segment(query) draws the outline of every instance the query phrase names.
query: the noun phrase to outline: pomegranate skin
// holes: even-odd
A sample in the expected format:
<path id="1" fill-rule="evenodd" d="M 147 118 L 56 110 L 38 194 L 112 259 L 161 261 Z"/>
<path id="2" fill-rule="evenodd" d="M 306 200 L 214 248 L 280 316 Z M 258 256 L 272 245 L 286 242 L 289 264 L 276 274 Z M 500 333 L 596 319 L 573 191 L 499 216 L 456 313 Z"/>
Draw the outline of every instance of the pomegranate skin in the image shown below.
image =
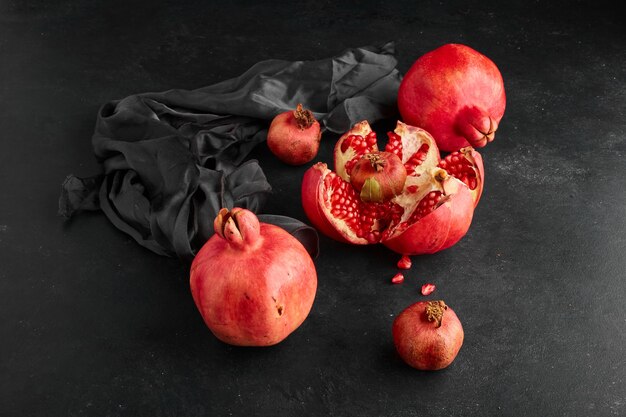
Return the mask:
<path id="1" fill-rule="evenodd" d="M 455 359 L 463 343 L 464 333 L 461 323 L 454 311 L 448 306 L 443 315 L 440 328 L 437 323 L 428 320 L 425 310 L 429 302 L 423 301 L 409 306 L 398 315 L 394 321 L 392 328 L 393 342 L 400 357 L 409 365 L 420 370 L 439 370 L 448 367 Z"/>
<path id="2" fill-rule="evenodd" d="M 399 234 L 394 235 L 382 241 L 384 245 L 395 252 L 410 255 L 432 254 L 448 248 L 457 243 L 468 231 L 472 221 L 474 210 L 474 200 L 468 188 L 455 178 L 448 178 L 444 186 L 453 198 L 449 198 L 439 207 Z"/>
<path id="3" fill-rule="evenodd" d="M 504 115 L 506 100 L 502 76 L 496 65 L 487 57 L 466 45 L 458 44 L 446 44 L 419 57 L 405 75 L 400 85 L 398 93 L 398 108 L 404 122 L 425 129 L 433 135 L 441 151 L 450 152 L 469 146 L 480 148 L 493 140 L 499 123 Z"/>
<path id="4" fill-rule="evenodd" d="M 274 117 L 270 125 L 267 136 L 267 144 L 270 150 L 278 159 L 287 164 L 292 165 L 302 165 L 314 159 L 318 152 L 321 138 L 321 130 L 319 122 L 314 119 L 310 111 L 302 109 L 301 105 L 294 111 L 290 111 L 284 112 Z"/>
<path id="5" fill-rule="evenodd" d="M 228 344 L 240 346 L 270 346 L 282 341 L 302 324 L 311 310 L 317 289 L 317 277 L 314 263 L 303 245 L 286 231 L 276 226 L 259 222 L 254 214 L 245 209 L 233 209 L 232 215 L 223 208 L 217 218 L 236 218 L 235 222 L 220 226 L 216 218 L 216 234 L 209 239 L 198 253 L 192 263 L 190 275 L 190 286 L 193 299 L 207 326 L 218 339 Z"/>

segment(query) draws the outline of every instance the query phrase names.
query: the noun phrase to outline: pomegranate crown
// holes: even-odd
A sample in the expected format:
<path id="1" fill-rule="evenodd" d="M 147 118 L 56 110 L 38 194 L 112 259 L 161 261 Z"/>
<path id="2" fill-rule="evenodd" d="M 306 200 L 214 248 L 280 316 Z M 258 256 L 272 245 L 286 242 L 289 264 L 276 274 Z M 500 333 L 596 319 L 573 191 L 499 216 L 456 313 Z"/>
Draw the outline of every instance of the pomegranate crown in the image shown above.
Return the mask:
<path id="1" fill-rule="evenodd" d="M 219 212 L 214 222 L 214 230 L 217 235 L 229 242 L 231 246 L 236 248 L 241 249 L 256 242 L 260 235 L 260 224 L 255 214 L 246 209 L 236 207 L 229 211 L 227 208 L 222 208 Z"/>

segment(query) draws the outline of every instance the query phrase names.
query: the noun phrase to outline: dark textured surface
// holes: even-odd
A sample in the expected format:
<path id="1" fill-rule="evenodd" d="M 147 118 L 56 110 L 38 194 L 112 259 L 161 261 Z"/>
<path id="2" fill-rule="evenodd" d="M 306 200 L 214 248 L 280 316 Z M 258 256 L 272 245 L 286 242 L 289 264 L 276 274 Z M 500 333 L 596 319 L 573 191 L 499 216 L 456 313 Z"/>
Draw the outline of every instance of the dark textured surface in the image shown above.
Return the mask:
<path id="1" fill-rule="evenodd" d="M 210 5 L 206 2 L 0 1 L 0 412 L 1 416 L 171 416 L 230 415 L 549 416 L 626 415 L 626 167 L 626 34 L 621 17 L 609 3 L 515 2 L 505 8 L 497 2 L 460 3 L 369 2 L 356 8 L 337 2 L 258 4 L 252 1 Z M 59 186 L 68 173 L 88 177 L 97 170 L 90 143 L 97 108 L 104 102 L 138 92 L 203 86 L 238 75 L 254 63 L 267 58 L 314 59 L 331 56 L 344 48 L 394 40 L 402 73 L 421 54 L 446 42 L 464 42 L 492 58 L 504 74 L 508 107 L 495 141 L 483 150 L 487 182 L 469 234 L 457 245 L 439 254 L 416 258 L 403 286 L 389 285 L 398 256 L 382 247 L 350 247 L 323 238 L 318 266 L 319 290 L 309 319 L 282 344 L 266 349 L 238 349 L 219 343 L 205 327 L 190 297 L 186 264 L 154 255 L 114 228 L 102 214 L 85 214 L 66 225 L 56 215 Z M 390 332 L 394 315 L 421 298 L 418 287 L 427 280 L 438 284 L 436 294 L 454 308 L 464 324 L 466 340 L 456 361 L 445 371 L 424 374 L 406 367 L 394 353 Z M 266 211 L 305 219 L 299 201 L 299 181 L 306 167 L 292 168 L 277 163 L 264 145 L 254 151 L 276 192 Z M 327 135 L 318 159 L 328 161 L 335 136 Z"/>

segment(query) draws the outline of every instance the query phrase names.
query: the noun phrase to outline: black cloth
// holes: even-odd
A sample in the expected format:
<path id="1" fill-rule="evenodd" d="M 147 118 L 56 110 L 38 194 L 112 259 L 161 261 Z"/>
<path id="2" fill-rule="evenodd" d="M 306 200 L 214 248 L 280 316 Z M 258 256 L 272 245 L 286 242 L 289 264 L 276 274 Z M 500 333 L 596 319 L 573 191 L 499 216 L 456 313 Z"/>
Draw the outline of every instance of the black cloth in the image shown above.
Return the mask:
<path id="1" fill-rule="evenodd" d="M 67 218 L 82 210 L 102 210 L 114 225 L 131 236 L 140 244 L 158 254 L 191 259 L 213 232 L 213 220 L 221 207 L 245 207 L 259 214 L 271 188 L 258 162 L 244 159 L 256 145 L 265 140 L 269 122 L 279 113 L 294 109 L 299 102 L 312 111 L 324 130 L 341 133 L 363 118 L 373 122 L 395 114 L 397 91 L 401 78 L 396 66 L 393 43 L 349 49 L 334 57 L 312 61 L 296 61 L 270 60 L 259 62 L 239 77 L 194 90 L 173 89 L 163 92 L 138 94 L 104 104 L 99 111 L 92 141 L 95 154 L 103 169 L 101 174 L 89 178 L 67 177 L 62 186 L 58 212 Z M 301 240 L 314 257 L 317 253 L 317 232 L 300 221 L 283 216 L 267 216 L 264 220 L 285 228 Z"/>

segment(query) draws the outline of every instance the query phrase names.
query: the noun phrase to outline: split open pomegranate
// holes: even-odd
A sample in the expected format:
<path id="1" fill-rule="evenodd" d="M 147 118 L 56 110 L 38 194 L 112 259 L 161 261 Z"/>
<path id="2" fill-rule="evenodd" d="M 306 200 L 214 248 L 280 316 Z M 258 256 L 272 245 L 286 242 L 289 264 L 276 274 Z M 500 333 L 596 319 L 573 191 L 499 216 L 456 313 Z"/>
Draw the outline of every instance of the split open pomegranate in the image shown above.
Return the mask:
<path id="1" fill-rule="evenodd" d="M 339 138 L 334 151 L 334 172 L 323 162 L 317 163 L 306 171 L 302 185 L 302 202 L 306 214 L 315 227 L 326 235 L 339 241 L 355 244 L 371 244 L 379 242 L 399 253 L 409 255 L 433 253 L 451 246 L 461 239 L 469 229 L 474 209 L 480 198 L 483 186 L 483 166 L 481 157 L 471 146 L 452 153 L 442 159 L 433 137 L 424 130 L 398 121 L 394 132 L 388 132 L 388 141 L 384 150 L 399 157 L 406 170 L 407 175 L 402 191 L 388 201 L 378 202 L 364 201 L 351 183 L 351 174 L 355 166 L 365 155 L 379 152 L 376 135 L 367 121 L 361 121 Z"/>

